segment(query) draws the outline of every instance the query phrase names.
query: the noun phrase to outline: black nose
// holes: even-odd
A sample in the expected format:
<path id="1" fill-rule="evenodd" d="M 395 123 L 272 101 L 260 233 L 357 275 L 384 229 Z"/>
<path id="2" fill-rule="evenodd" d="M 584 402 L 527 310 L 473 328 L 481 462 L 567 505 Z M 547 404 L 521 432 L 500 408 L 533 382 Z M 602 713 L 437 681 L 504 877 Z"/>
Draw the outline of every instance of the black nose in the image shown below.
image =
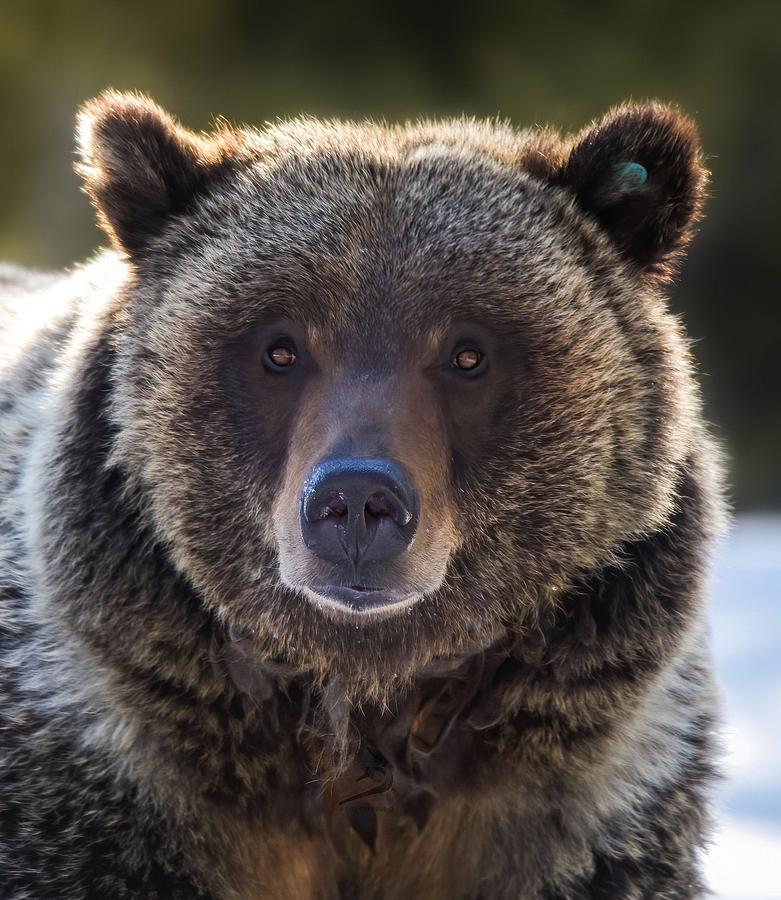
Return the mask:
<path id="1" fill-rule="evenodd" d="M 417 495 L 400 465 L 390 458 L 326 458 L 315 465 L 303 487 L 300 512 L 302 534 L 306 546 L 317 556 L 328 561 L 343 563 L 348 558 L 355 565 L 397 557 L 408 549 L 413 539 L 418 521 L 418 506 Z"/>

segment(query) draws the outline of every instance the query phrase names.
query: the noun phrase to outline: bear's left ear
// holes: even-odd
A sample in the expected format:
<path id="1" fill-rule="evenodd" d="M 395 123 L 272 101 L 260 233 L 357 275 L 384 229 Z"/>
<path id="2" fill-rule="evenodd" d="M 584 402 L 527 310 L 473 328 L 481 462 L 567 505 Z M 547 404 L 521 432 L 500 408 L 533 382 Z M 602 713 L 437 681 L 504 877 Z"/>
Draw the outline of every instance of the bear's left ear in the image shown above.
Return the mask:
<path id="1" fill-rule="evenodd" d="M 141 95 L 106 91 L 80 109 L 77 134 L 80 159 L 76 168 L 97 211 L 99 222 L 115 246 L 125 250 L 132 257 L 139 256 L 170 219 L 187 211 L 195 200 L 235 167 L 237 156 L 229 132 L 201 135 L 186 130 L 151 100 Z"/>
<path id="2" fill-rule="evenodd" d="M 625 257 L 633 261 L 650 277 L 662 280 L 670 278 L 693 233 L 693 226 L 700 217 L 706 188 L 707 172 L 703 164 L 698 136 L 694 123 L 674 108 L 655 103 L 619 107 L 575 137 L 570 151 L 552 178 L 554 182 L 573 191 L 581 208 L 599 221 Z"/>

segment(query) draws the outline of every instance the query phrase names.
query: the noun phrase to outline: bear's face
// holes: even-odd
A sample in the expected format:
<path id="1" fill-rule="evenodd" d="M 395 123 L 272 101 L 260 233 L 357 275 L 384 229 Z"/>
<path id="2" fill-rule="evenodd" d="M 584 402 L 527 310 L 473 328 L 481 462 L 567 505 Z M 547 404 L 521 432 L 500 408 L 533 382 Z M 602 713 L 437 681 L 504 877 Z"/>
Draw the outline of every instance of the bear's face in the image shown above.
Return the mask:
<path id="1" fill-rule="evenodd" d="M 128 254 L 131 268 L 114 376 L 113 414 L 119 433 L 114 459 L 133 477 L 175 562 L 234 631 L 251 634 L 276 652 L 316 662 L 346 656 L 360 668 L 419 661 L 529 617 L 577 575 L 609 559 L 621 543 L 655 526 L 668 514 L 676 472 L 688 448 L 689 393 L 682 337 L 654 290 L 697 214 L 702 177 L 688 122 L 658 106 L 620 112 L 573 145 L 466 123 L 403 129 L 298 122 L 263 132 L 224 132 L 202 139 L 183 131 L 148 101 L 108 94 L 84 113 L 83 152 L 88 185 L 113 240 Z"/>

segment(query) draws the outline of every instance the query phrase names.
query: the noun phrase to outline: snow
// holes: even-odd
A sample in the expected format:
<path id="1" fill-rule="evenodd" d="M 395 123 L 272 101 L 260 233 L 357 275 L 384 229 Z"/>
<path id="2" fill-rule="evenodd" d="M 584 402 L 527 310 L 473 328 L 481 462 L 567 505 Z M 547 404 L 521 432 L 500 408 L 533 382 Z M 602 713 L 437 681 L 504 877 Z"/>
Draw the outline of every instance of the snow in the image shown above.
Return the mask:
<path id="1" fill-rule="evenodd" d="M 718 556 L 712 591 L 711 618 L 716 671 L 724 697 L 725 719 L 723 730 L 725 782 L 719 794 L 719 829 L 707 858 L 708 877 L 715 896 L 724 900 L 781 900 L 781 516 L 750 516 L 739 518 Z"/>

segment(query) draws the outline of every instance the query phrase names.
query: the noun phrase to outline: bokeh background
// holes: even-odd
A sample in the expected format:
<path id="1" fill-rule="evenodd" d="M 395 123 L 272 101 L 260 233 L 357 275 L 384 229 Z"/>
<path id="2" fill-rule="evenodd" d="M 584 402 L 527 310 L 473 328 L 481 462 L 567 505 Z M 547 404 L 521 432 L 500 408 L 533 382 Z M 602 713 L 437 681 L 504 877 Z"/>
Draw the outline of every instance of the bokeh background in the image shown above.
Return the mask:
<path id="1" fill-rule="evenodd" d="M 397 0 L 371 4 L 349 0 L 269 4 L 231 0 L 107 3 L 103 0 L 0 0 L 0 258 L 42 267 L 59 267 L 87 257 L 102 240 L 72 169 L 73 115 L 78 104 L 108 86 L 146 91 L 193 128 L 207 128 L 215 115 L 250 123 L 301 113 L 390 119 L 461 113 L 505 117 L 522 126 L 550 122 L 570 131 L 622 100 L 655 97 L 677 102 L 698 119 L 713 176 L 709 213 L 670 301 L 686 322 L 701 369 L 707 412 L 727 452 L 738 524 L 718 561 L 715 607 L 716 647 L 730 708 L 728 739 L 731 782 L 725 792 L 722 835 L 712 857 L 715 886 L 725 897 L 781 897 L 781 677 L 775 659 L 781 640 L 781 394 L 781 230 L 777 211 L 781 201 L 781 2 L 690 0 L 548 0 L 544 3 Z M 739 862 L 755 854 L 753 882 Z M 772 849 L 778 875 L 760 867 Z"/>

